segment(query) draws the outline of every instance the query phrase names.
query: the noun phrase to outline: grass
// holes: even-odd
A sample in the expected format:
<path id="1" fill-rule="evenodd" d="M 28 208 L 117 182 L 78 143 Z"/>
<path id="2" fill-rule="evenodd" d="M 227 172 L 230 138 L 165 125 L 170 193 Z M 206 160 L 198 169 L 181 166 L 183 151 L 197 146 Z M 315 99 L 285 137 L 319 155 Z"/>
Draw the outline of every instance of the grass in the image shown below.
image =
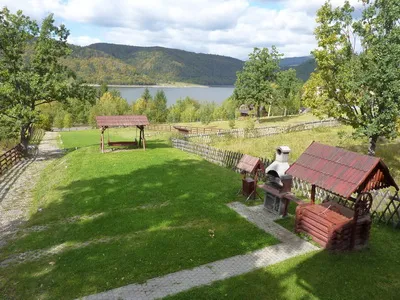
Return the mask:
<path id="1" fill-rule="evenodd" d="M 226 206 L 226 203 L 236 200 L 235 195 L 240 184 L 240 176 L 232 171 L 216 166 L 197 157 L 169 147 L 164 139 L 159 136 L 149 137 L 148 150 L 123 151 L 101 154 L 98 148 L 98 131 L 62 132 L 63 145 L 67 148 L 81 147 L 70 151 L 62 158 L 51 163 L 42 175 L 36 188 L 30 219 L 24 228 L 29 229 L 33 226 L 46 225 L 45 229 L 37 232 L 27 230 L 21 233 L 10 243 L 1 249 L 0 261 L 15 254 L 65 245 L 66 250 L 54 255 L 0 269 L 0 298 L 11 299 L 72 299 L 89 294 L 96 293 L 196 266 L 278 243 L 276 239 L 248 222 Z M 115 131 L 117 137 L 124 137 L 124 130 Z M 210 229 L 215 231 L 215 236 L 210 235 Z"/>
<path id="2" fill-rule="evenodd" d="M 295 161 L 314 140 L 324 144 L 341 147 L 351 151 L 367 154 L 367 149 L 368 143 L 367 139 L 363 138 L 356 139 L 352 136 L 353 131 L 350 127 L 344 126 L 339 127 L 325 128 L 316 128 L 312 130 L 282 134 L 260 138 L 242 139 L 226 138 L 216 140 L 213 144 L 215 147 L 248 154 L 253 156 L 275 158 L 275 148 L 281 145 L 286 145 L 291 148 L 290 159 L 291 163 Z M 390 170 L 392 175 L 400 182 L 400 138 L 393 140 L 380 140 L 377 147 L 376 155 L 382 158 Z"/>
<path id="3" fill-rule="evenodd" d="M 309 299 L 325 299 L 329 300 L 356 299 L 399 299 L 398 291 L 400 287 L 400 271 L 398 267 L 400 263 L 399 253 L 400 249 L 400 235 L 398 231 L 385 226 L 378 227 L 374 226 L 371 233 L 370 249 L 360 252 L 333 254 L 326 251 L 319 251 L 296 257 L 266 268 L 218 282 L 211 285 L 198 288 L 167 298 L 168 300 L 193 299 L 282 299 L 286 300 Z"/>
<path id="4" fill-rule="evenodd" d="M 301 114 L 303 115 L 289 116 L 281 116 L 265 117 L 261 118 L 259 123 L 255 122 L 255 127 L 278 126 L 284 126 L 292 124 L 307 122 L 316 121 L 319 119 L 311 114 Z M 173 125 L 181 126 L 200 127 L 202 128 L 205 127 L 213 127 L 223 129 L 230 129 L 229 125 L 229 121 L 213 121 L 206 125 L 200 122 L 196 122 L 178 123 Z M 239 120 L 235 120 L 235 128 L 245 128 L 247 123 L 247 118 L 240 118 Z"/>

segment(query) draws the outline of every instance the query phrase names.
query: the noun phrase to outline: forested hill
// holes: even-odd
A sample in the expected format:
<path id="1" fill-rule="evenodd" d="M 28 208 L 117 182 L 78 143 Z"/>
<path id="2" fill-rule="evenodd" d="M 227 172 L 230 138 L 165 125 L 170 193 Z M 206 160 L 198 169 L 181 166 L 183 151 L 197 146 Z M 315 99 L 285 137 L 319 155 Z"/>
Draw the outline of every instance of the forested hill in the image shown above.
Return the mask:
<path id="1" fill-rule="evenodd" d="M 231 57 L 190 52 L 182 50 L 159 47 L 143 47 L 101 43 L 97 43 L 84 47 L 71 45 L 72 55 L 65 60 L 65 64 L 73 70 L 88 83 L 98 83 L 105 82 L 109 84 L 147 84 L 183 82 L 206 85 L 233 85 L 236 79 L 236 72 L 242 69 L 244 62 Z M 300 76 L 304 80 L 308 79 L 310 66 L 306 66 L 304 71 L 301 66 L 311 58 L 309 57 L 294 57 L 281 60 L 281 67 L 285 69 L 291 67 L 296 68 Z"/>
<path id="2" fill-rule="evenodd" d="M 207 54 L 195 53 L 182 50 L 159 47 L 142 47 L 100 43 L 87 46 L 89 48 L 100 51 L 119 59 L 130 65 L 135 66 L 138 72 L 149 76 L 159 82 L 172 82 L 177 81 L 208 85 L 232 85 L 236 79 L 236 72 L 243 68 L 243 61 L 233 58 L 224 56 Z"/>

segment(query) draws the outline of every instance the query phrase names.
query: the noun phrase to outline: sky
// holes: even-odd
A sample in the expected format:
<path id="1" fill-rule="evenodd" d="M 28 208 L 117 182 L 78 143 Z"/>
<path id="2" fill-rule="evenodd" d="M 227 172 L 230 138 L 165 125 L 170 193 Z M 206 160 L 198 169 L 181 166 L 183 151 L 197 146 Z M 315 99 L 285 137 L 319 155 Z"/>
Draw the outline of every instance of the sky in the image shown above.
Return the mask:
<path id="1" fill-rule="evenodd" d="M 160 46 L 196 52 L 223 55 L 245 60 L 254 47 L 270 47 L 274 45 L 287 57 L 308 55 L 317 46 L 313 33 L 315 26 L 315 12 L 320 8 L 326 0 L 161 0 L 0 0 L 0 7 L 6 6 L 13 12 L 19 9 L 26 15 L 39 21 L 52 12 L 58 24 L 63 23 L 70 30 L 69 43 L 84 46 L 94 43 L 104 42 L 140 46 Z M 343 4 L 345 0 L 330 0 L 335 5 Z M 352 4 L 356 4 L 357 0 L 351 0 Z"/>

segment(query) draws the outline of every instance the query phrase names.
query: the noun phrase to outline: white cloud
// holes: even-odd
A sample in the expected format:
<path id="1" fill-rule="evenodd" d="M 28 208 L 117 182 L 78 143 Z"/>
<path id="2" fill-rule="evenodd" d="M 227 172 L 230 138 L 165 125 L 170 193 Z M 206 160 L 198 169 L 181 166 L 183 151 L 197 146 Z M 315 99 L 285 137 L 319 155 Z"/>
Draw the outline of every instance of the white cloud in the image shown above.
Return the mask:
<path id="1" fill-rule="evenodd" d="M 102 41 L 99 38 L 87 36 L 76 36 L 70 35 L 68 38 L 68 43 L 81 46 L 86 46 L 94 43 L 98 43 Z"/>
<path id="2" fill-rule="evenodd" d="M 252 6 L 251 0 L 117 0 L 110 1 L 106 0 L 1 0 L 7 6 L 13 9 L 22 8 L 25 13 L 35 18 L 41 18 L 50 12 L 54 12 L 56 18 L 61 18 L 67 22 L 72 22 L 102 28 L 105 33 L 101 36 L 90 36 L 77 32 L 71 31 L 72 35 L 69 42 L 84 45 L 101 41 L 143 46 L 160 46 L 177 48 L 192 51 L 227 55 L 245 59 L 254 47 L 268 47 L 275 45 L 288 56 L 307 55 L 316 45 L 313 33 L 315 25 L 315 12 L 326 0 L 266 0 L 257 2 L 279 3 L 282 8 L 278 10 L 266 6 Z M 332 0 L 333 5 L 342 4 L 345 0 Z M 353 5 L 359 2 L 352 0 Z"/>

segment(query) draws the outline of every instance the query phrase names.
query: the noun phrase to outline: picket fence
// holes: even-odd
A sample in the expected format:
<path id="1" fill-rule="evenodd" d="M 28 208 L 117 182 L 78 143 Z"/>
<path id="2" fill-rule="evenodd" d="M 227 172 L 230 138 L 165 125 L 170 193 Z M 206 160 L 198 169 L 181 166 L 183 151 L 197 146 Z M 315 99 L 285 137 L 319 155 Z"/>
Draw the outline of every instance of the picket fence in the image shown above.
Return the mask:
<path id="1" fill-rule="evenodd" d="M 185 136 L 188 140 L 198 143 L 203 144 L 207 144 L 211 143 L 214 139 L 223 137 L 242 138 L 256 138 L 280 134 L 285 133 L 301 131 L 309 130 L 320 127 L 335 127 L 341 125 L 338 121 L 331 119 L 327 120 L 308 122 L 301 123 L 284 126 L 260 127 L 252 129 L 247 129 L 243 128 L 230 130 L 221 130 L 216 132 L 203 134 L 189 134 Z"/>

